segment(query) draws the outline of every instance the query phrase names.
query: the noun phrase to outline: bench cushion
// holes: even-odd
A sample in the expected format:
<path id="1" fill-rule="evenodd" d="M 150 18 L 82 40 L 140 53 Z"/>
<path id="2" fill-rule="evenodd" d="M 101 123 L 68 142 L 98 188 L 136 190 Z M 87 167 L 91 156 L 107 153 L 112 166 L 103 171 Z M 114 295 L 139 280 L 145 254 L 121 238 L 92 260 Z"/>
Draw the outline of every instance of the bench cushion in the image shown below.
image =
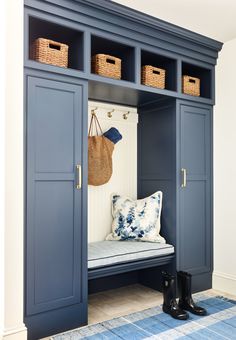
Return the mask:
<path id="1" fill-rule="evenodd" d="M 88 248 L 88 267 L 89 269 L 107 266 L 134 261 L 150 258 L 165 256 L 174 253 L 174 248 L 172 245 L 166 244 L 146 242 L 130 241 L 103 241 L 97 242 L 89 243 Z"/>

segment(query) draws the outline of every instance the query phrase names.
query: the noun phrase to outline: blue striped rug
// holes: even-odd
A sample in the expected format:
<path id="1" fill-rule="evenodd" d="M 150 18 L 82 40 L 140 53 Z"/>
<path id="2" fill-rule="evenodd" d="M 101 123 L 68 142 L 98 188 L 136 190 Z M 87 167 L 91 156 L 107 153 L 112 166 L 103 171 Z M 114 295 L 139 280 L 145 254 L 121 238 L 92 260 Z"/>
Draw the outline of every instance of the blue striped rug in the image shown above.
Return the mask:
<path id="1" fill-rule="evenodd" d="M 207 309 L 208 315 L 203 317 L 196 316 L 191 313 L 189 319 L 185 321 L 180 321 L 172 318 L 168 315 L 162 312 L 161 306 L 159 306 L 128 315 L 78 329 L 54 336 L 50 339 L 57 340 L 68 340 L 89 339 L 93 340 L 100 339 L 123 339 L 127 340 L 150 339 L 187 339 L 209 339 L 216 340 L 229 339 L 231 340 L 236 339 L 236 301 L 231 300 L 218 296 L 213 297 L 202 293 L 194 294 L 194 300 L 199 302 L 201 306 Z"/>

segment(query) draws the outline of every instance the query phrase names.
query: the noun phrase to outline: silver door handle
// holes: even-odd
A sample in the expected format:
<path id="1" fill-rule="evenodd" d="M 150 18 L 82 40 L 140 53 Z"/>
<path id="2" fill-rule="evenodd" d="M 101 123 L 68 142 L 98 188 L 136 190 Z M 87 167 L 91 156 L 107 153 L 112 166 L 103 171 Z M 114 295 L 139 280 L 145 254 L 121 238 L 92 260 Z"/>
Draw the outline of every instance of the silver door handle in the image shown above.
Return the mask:
<path id="1" fill-rule="evenodd" d="M 187 186 L 187 170 L 184 168 L 181 169 L 182 178 L 182 182 L 181 187 L 184 188 Z"/>
<path id="2" fill-rule="evenodd" d="M 78 190 L 82 188 L 82 172 L 81 165 L 76 165 L 77 175 L 77 180 L 76 187 Z"/>

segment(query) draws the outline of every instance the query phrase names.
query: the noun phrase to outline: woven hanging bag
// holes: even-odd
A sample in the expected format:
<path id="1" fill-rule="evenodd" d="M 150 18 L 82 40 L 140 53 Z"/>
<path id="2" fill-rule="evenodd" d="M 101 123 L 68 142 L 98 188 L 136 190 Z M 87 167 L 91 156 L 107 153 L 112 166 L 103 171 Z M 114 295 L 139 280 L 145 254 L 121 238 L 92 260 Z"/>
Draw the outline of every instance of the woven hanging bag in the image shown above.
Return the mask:
<path id="1" fill-rule="evenodd" d="M 114 143 L 104 136 L 103 136 L 102 130 L 97 117 L 93 112 L 92 114 L 89 130 L 88 141 L 88 184 L 95 186 L 103 185 L 109 181 L 112 175 L 112 156 L 114 148 Z M 96 135 L 93 135 L 94 127 L 95 129 Z M 99 136 L 99 130 L 102 135 Z"/>

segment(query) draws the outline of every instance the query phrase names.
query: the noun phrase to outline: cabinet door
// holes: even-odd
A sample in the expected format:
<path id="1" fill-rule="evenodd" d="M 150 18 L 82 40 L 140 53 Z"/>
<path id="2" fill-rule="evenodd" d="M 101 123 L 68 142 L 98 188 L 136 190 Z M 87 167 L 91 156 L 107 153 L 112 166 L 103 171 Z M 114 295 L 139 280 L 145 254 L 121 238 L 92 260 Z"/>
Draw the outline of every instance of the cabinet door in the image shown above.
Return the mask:
<path id="1" fill-rule="evenodd" d="M 82 127 L 88 125 L 85 121 L 87 114 L 82 114 L 85 106 L 83 102 L 87 87 L 83 85 L 74 85 L 57 81 L 38 78 L 28 77 L 27 82 L 27 200 L 26 243 L 26 316 L 25 321 L 28 327 L 30 339 L 35 339 L 84 324 L 87 319 L 87 275 L 86 226 L 86 180 L 81 188 L 77 189 L 76 185 L 80 178 L 76 165 L 83 165 L 82 172 L 85 167 L 83 160 L 82 147 L 87 149 Z"/>
<path id="2" fill-rule="evenodd" d="M 212 268 L 212 221 L 211 216 L 212 212 L 211 199 L 211 159 L 212 155 L 211 150 L 212 137 L 211 128 L 211 108 L 199 108 L 187 105 L 180 105 L 180 138 L 179 161 L 179 198 L 179 214 L 178 251 L 178 269 L 187 271 L 193 274 L 200 274 L 210 272 Z M 186 169 L 186 186 L 182 187 L 184 180 L 184 170 L 180 169 Z"/>

